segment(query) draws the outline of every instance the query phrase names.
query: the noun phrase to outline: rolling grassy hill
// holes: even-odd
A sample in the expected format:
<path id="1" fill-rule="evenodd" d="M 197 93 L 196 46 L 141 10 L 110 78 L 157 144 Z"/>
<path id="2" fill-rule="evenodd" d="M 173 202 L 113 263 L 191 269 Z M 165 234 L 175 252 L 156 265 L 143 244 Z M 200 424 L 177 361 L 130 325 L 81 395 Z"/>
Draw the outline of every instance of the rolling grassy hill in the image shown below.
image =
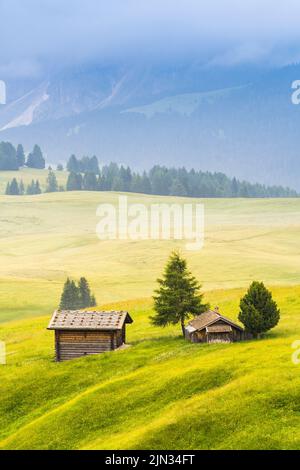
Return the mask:
<path id="1" fill-rule="evenodd" d="M 300 337 L 299 235 L 300 231 L 300 200 L 204 200 L 206 228 L 205 247 L 199 252 L 185 251 L 185 242 L 165 241 L 101 241 L 96 237 L 97 207 L 100 203 L 116 203 L 118 194 L 77 192 L 18 197 L 0 196 L 0 340 L 7 341 L 7 366 L 0 366 L 0 448 L 82 449 L 153 448 L 203 449 L 212 448 L 300 448 L 299 367 L 291 362 L 291 344 Z M 206 298 L 213 305 L 219 305 L 222 312 L 233 319 L 237 317 L 239 299 L 252 279 L 263 280 L 271 288 L 282 312 L 281 324 L 262 340 L 230 345 L 193 345 L 180 338 L 178 326 L 159 330 L 150 325 L 149 316 L 152 312 L 151 294 L 170 251 L 178 247 L 187 258 L 191 269 L 202 282 Z M 77 278 L 82 275 L 89 279 L 100 307 L 129 309 L 135 321 L 128 329 L 128 339 L 132 346 L 125 350 L 59 364 L 54 363 L 53 333 L 45 330 L 50 316 L 57 304 L 65 277 L 70 276 Z M 178 202 L 184 199 L 130 195 L 130 202 Z"/>
<path id="2" fill-rule="evenodd" d="M 8 341 L 8 365 L 0 368 L 0 388 L 1 392 L 0 413 L 0 449 L 221 449 L 298 449 L 300 445 L 300 368 L 291 362 L 292 342 L 299 338 L 300 287 L 274 288 L 274 295 L 282 310 L 281 324 L 263 340 L 227 345 L 203 345 L 191 344 L 178 337 L 179 328 L 171 327 L 162 330 L 149 326 L 148 316 L 151 312 L 151 301 L 143 300 L 121 303 L 118 307 L 129 309 L 136 322 L 128 328 L 130 347 L 124 350 L 58 364 L 53 361 L 53 333 L 45 330 L 49 317 L 12 322 L 0 327 L 0 335 Z M 235 316 L 242 289 L 211 292 L 208 300 L 218 302 L 227 315 Z"/>
<path id="3" fill-rule="evenodd" d="M 96 237 L 96 226 L 100 219 L 96 215 L 97 206 L 102 203 L 116 204 L 119 196 L 113 193 L 73 192 L 20 197 L 0 196 L 0 321 L 36 315 L 47 314 L 57 305 L 63 284 L 67 276 L 78 277 L 83 275 L 89 279 L 99 303 L 138 298 L 150 297 L 157 279 L 171 251 L 178 248 L 188 260 L 190 267 L 202 282 L 205 290 L 247 286 L 252 279 L 263 280 L 269 285 L 298 284 L 300 271 L 299 263 L 300 199 L 270 200 L 246 200 L 215 199 L 203 200 L 205 207 L 205 246 L 200 252 L 185 251 L 186 241 L 162 240 L 152 241 L 116 240 L 102 241 Z M 129 202 L 149 204 L 156 202 L 192 202 L 192 199 L 168 198 L 139 195 L 130 195 Z"/>

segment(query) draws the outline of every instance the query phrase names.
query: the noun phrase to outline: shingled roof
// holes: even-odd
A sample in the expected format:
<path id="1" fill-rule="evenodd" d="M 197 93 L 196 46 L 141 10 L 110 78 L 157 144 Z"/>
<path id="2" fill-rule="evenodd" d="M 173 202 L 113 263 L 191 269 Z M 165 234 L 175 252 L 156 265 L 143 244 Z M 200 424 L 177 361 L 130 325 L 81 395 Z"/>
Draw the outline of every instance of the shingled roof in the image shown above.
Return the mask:
<path id="1" fill-rule="evenodd" d="M 198 316 L 194 319 L 189 322 L 189 327 L 191 327 L 189 331 L 192 329 L 194 331 L 199 331 L 221 320 L 230 325 L 242 331 L 243 330 L 240 326 L 228 319 L 222 315 L 217 311 L 210 310 L 208 311 L 203 313 Z"/>
<path id="2" fill-rule="evenodd" d="M 206 327 L 207 334 L 208 333 L 227 333 L 232 332 L 232 328 L 230 325 L 224 324 L 216 324 L 218 325 L 214 325 Z"/>
<path id="3" fill-rule="evenodd" d="M 47 329 L 52 330 L 119 330 L 123 328 L 124 323 L 132 323 L 133 321 L 128 312 L 124 311 L 55 311 Z"/>

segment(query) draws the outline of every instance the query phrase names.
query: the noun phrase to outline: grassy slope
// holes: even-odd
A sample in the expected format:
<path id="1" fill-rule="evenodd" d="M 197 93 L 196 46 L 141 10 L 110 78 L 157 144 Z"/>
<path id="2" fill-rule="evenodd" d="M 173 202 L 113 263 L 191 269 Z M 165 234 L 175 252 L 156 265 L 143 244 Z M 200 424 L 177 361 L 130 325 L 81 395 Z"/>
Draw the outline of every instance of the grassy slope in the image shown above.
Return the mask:
<path id="1" fill-rule="evenodd" d="M 98 204 L 105 202 L 117 203 L 117 195 L 112 193 L 60 193 L 21 197 L 0 196 L 0 321 L 27 316 L 49 314 L 57 304 L 64 280 L 69 275 L 76 277 L 84 275 L 90 280 L 99 302 L 103 303 L 117 300 L 150 297 L 157 277 L 161 274 L 161 270 L 171 250 L 178 247 L 189 260 L 190 267 L 201 280 L 205 290 L 246 286 L 253 279 L 263 279 L 268 285 L 295 284 L 299 282 L 300 267 L 298 262 L 300 226 L 300 200 L 218 200 L 214 199 L 204 200 L 206 216 L 205 248 L 198 252 L 185 251 L 185 242 L 167 241 L 99 241 L 95 233 L 97 222 L 96 211 Z M 179 202 L 180 198 L 166 198 L 132 195 L 130 201 L 148 204 L 152 202 Z"/>
<path id="2" fill-rule="evenodd" d="M 95 235 L 97 205 L 102 202 L 116 202 L 116 194 L 94 193 L 70 193 L 29 197 L 0 197 L 0 340 L 6 340 L 8 347 L 8 365 L 0 368 L 0 448 L 263 448 L 300 448 L 299 395 L 299 368 L 291 362 L 291 343 L 299 337 L 299 262 L 300 200 L 206 200 L 206 246 L 201 252 L 192 253 L 184 251 L 184 243 L 168 241 L 146 242 L 100 242 Z M 150 300 L 133 300 L 150 297 L 156 279 L 171 249 L 181 248 L 192 269 L 203 282 L 207 299 L 213 304 L 219 304 L 225 314 L 235 319 L 238 309 L 238 301 L 249 281 L 255 278 L 264 280 L 273 287 L 274 294 L 282 310 L 282 321 L 269 337 L 261 341 L 228 345 L 192 345 L 178 338 L 178 328 L 158 329 L 151 327 L 148 320 L 151 309 Z M 100 303 L 113 302 L 110 306 L 128 308 L 136 321 L 128 328 L 129 340 L 134 346 L 124 351 L 60 364 L 53 363 L 53 334 L 45 330 L 51 312 L 57 303 L 63 282 L 67 275 L 88 277 Z M 130 200 L 147 204 L 160 198 L 132 195 Z M 175 203 L 179 199 L 164 198 Z"/>
<path id="3" fill-rule="evenodd" d="M 0 391 L 2 399 L 0 405 L 0 449 L 56 448 L 77 449 L 169 448 L 186 449 L 251 448 L 259 449 L 300 448 L 300 382 L 299 367 L 291 362 L 291 344 L 299 335 L 300 287 L 274 288 L 274 295 L 282 310 L 282 322 L 265 340 L 228 345 L 193 345 L 177 337 L 178 329 L 173 327 L 161 331 L 149 325 L 148 316 L 151 312 L 151 303 L 145 300 L 123 303 L 120 307 L 130 309 L 136 322 L 127 329 L 132 346 L 126 350 L 59 364 L 53 362 L 53 334 L 44 330 L 49 318 L 45 317 L 9 323 L 1 326 L 0 333 L 8 342 L 8 365 L 0 368 Z M 217 291 L 209 294 L 209 300 L 219 302 L 226 314 L 234 317 L 242 290 L 237 289 L 229 291 Z"/>

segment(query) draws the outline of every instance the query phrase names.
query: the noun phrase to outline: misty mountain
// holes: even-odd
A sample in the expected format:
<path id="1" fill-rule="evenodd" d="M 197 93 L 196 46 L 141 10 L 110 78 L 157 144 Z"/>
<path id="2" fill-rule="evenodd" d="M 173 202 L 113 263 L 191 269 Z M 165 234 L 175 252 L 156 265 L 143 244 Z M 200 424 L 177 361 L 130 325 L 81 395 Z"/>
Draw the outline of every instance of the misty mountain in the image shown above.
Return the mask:
<path id="1" fill-rule="evenodd" d="M 213 171 L 221 171 L 239 178 L 270 184 L 281 184 L 300 189 L 300 164 L 298 158 L 297 136 L 300 123 L 300 108 L 291 103 L 291 83 L 300 78 L 300 65 L 295 65 L 267 71 L 253 68 L 205 68 L 193 63 L 174 67 L 142 66 L 137 67 L 115 66 L 71 69 L 49 76 L 39 83 L 26 83 L 27 89 L 16 83 L 8 83 L 8 104 L 0 107 L 0 140 L 10 140 L 15 144 L 23 142 L 28 152 L 35 143 L 41 144 L 49 162 L 66 161 L 71 153 L 79 155 L 96 154 L 102 163 L 110 161 L 127 164 L 138 169 L 148 168 L 156 163 Z"/>

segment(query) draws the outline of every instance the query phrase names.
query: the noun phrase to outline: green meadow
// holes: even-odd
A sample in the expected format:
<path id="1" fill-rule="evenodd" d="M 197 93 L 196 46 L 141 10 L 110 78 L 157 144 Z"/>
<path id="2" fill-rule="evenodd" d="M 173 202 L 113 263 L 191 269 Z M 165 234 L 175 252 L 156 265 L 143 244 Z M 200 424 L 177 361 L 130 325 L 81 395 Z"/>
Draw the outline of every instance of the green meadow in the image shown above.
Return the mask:
<path id="1" fill-rule="evenodd" d="M 289 449 L 300 448 L 300 366 L 292 362 L 292 343 L 300 338 L 300 244 L 300 199 L 209 199 L 193 202 L 203 202 L 205 209 L 205 244 L 201 252 L 186 251 L 185 241 L 167 241 L 99 240 L 96 235 L 98 205 L 102 203 L 118 204 L 118 193 L 74 192 L 17 197 L 0 195 L 0 338 L 7 346 L 7 364 L 0 367 L 0 449 Z M 219 305 L 221 312 L 233 319 L 237 319 L 239 300 L 252 280 L 263 280 L 272 291 L 281 311 L 281 322 L 263 339 L 228 345 L 189 344 L 180 337 L 180 327 L 157 328 L 150 325 L 148 316 L 152 314 L 151 293 L 169 255 L 176 248 L 187 258 L 190 268 L 202 283 L 206 299 L 213 305 Z M 63 284 L 67 276 L 74 278 L 87 277 L 96 295 L 99 307 L 128 309 L 135 321 L 128 327 L 128 349 L 58 364 L 54 362 L 54 333 L 46 330 L 51 315 L 58 303 Z M 154 202 L 192 202 L 192 199 L 166 198 L 131 194 L 128 201 L 148 205 Z M 0 185 L 4 186 L 9 174 L 0 173 Z"/>

